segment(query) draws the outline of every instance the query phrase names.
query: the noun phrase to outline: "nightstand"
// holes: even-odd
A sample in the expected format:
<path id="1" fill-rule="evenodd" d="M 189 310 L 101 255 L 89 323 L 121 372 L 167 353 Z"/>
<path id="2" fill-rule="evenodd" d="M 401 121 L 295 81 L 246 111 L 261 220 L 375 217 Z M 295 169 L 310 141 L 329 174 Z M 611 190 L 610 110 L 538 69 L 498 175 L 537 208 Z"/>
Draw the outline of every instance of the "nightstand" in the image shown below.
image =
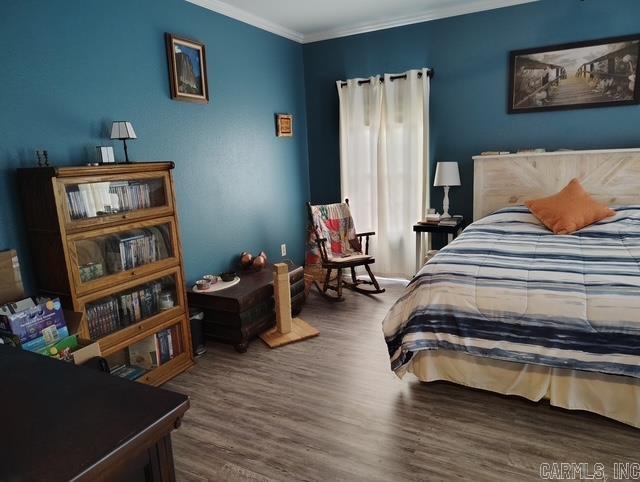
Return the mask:
<path id="1" fill-rule="evenodd" d="M 422 267 L 423 251 L 423 237 L 424 233 L 440 233 L 447 234 L 447 243 L 449 243 L 455 239 L 461 231 L 463 226 L 463 218 L 459 217 L 460 218 L 448 218 L 456 221 L 455 225 L 451 224 L 433 223 L 419 222 L 413 226 L 413 230 L 416 234 L 416 273 Z M 431 240 L 429 235 L 427 241 L 427 250 L 431 250 Z"/>

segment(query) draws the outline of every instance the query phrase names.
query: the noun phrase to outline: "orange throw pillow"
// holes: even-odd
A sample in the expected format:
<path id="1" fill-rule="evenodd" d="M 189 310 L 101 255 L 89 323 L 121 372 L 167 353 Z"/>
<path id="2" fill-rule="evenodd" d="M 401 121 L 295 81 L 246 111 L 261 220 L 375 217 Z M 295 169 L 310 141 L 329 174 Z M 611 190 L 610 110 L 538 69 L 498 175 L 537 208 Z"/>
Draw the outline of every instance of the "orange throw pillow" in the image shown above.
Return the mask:
<path id="1" fill-rule="evenodd" d="M 539 219 L 544 225 L 556 234 L 569 234 L 615 214 L 613 210 L 593 199 L 583 188 L 578 180 L 573 178 L 568 185 L 559 192 L 549 197 L 524 202 L 535 217 Z"/>

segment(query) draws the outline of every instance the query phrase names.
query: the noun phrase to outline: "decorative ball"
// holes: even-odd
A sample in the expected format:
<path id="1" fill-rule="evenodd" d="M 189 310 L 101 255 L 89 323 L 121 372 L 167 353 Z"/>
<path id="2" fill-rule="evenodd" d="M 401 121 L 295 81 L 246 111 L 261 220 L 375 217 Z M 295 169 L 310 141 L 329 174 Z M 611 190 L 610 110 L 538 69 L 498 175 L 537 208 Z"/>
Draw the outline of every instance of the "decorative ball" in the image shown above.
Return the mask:
<path id="1" fill-rule="evenodd" d="M 254 259 L 252 254 L 246 251 L 241 253 L 241 263 L 244 268 L 250 267 Z"/>
<path id="2" fill-rule="evenodd" d="M 261 251 L 259 254 L 259 256 L 263 257 L 266 264 L 268 261 L 268 257 L 266 252 L 265 251 Z"/>
<path id="3" fill-rule="evenodd" d="M 253 262 L 253 266 L 254 270 L 259 271 L 266 265 L 266 261 L 264 257 L 260 255 L 259 255 L 254 258 Z"/>

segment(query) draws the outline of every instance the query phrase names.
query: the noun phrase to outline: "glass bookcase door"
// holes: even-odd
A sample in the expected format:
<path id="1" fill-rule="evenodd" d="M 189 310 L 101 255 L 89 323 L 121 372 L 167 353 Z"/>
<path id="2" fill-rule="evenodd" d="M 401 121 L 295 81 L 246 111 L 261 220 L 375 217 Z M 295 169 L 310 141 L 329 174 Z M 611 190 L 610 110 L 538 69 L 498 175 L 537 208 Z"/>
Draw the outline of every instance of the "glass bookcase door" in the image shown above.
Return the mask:
<path id="1" fill-rule="evenodd" d="M 184 310 L 183 306 L 182 288 L 177 271 L 171 274 L 135 284 L 124 285 L 122 289 L 110 295 L 88 301 L 83 305 L 86 315 L 88 334 L 92 341 L 102 340 L 106 338 L 114 338 L 111 344 L 117 344 L 121 336 L 124 340 L 134 331 L 147 329 L 144 325 L 145 321 L 162 317 L 169 318 Z"/>
<path id="2" fill-rule="evenodd" d="M 111 220 L 134 218 L 151 209 L 159 210 L 171 208 L 170 193 L 168 187 L 168 179 L 167 175 L 143 176 L 132 176 L 128 178 L 80 181 L 69 180 L 64 183 L 64 199 L 68 221 L 72 225 L 90 225 L 92 221 L 107 222 Z"/>
<path id="3" fill-rule="evenodd" d="M 154 269 L 161 269 L 177 262 L 175 224 L 171 218 L 165 218 L 159 221 L 133 224 L 117 228 L 105 229 L 95 232 L 78 234 L 70 237 L 74 274 L 77 291 L 81 293 L 107 286 L 118 280 L 124 281 L 136 275 L 143 275 Z"/>
<path id="4" fill-rule="evenodd" d="M 164 369 L 171 362 L 185 353 L 185 338 L 182 332 L 182 325 L 179 321 L 169 325 L 105 357 L 112 375 L 132 380 L 152 383 L 155 377 L 159 376 L 158 369 Z"/>

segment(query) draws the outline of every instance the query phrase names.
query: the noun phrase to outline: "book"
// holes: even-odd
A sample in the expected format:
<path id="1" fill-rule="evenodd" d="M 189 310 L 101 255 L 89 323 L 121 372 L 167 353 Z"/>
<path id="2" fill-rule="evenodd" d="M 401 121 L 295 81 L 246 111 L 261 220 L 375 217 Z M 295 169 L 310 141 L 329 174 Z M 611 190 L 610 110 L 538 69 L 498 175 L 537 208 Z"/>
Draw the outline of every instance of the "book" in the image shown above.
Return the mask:
<path id="1" fill-rule="evenodd" d="M 159 312 L 159 297 L 163 287 L 162 282 L 159 281 L 143 285 L 138 288 L 87 305 L 87 315 L 91 339 L 95 340 L 112 333 L 122 328 L 153 316 Z"/>
<path id="2" fill-rule="evenodd" d="M 441 220 L 438 224 L 441 226 L 456 226 L 459 222 L 459 220 L 454 218 L 450 218 L 452 219 Z"/>
<path id="3" fill-rule="evenodd" d="M 150 190 L 148 183 L 129 181 L 118 181 L 114 182 L 99 182 L 79 184 L 76 189 L 67 192 L 67 198 L 69 209 L 72 219 L 88 218 L 116 213 L 116 212 L 143 209 L 151 207 Z"/>
<path id="4" fill-rule="evenodd" d="M 148 369 L 152 369 L 158 366 L 158 358 L 156 348 L 155 340 L 153 336 L 151 336 L 129 346 L 129 357 L 132 364 Z"/>
<path id="5" fill-rule="evenodd" d="M 168 329 L 166 329 L 156 333 L 158 352 L 159 363 L 160 365 L 167 362 L 171 360 L 171 356 L 169 335 L 170 333 Z"/>
<path id="6" fill-rule="evenodd" d="M 180 335 L 180 329 L 178 325 L 175 325 L 170 328 L 171 333 L 172 347 L 173 356 L 176 356 L 182 353 L 182 339 Z"/>
<path id="7" fill-rule="evenodd" d="M 128 379 L 133 381 L 139 378 L 150 370 L 148 370 L 142 367 L 131 365 L 122 365 L 116 369 L 111 371 L 111 374 L 119 377 Z"/>

